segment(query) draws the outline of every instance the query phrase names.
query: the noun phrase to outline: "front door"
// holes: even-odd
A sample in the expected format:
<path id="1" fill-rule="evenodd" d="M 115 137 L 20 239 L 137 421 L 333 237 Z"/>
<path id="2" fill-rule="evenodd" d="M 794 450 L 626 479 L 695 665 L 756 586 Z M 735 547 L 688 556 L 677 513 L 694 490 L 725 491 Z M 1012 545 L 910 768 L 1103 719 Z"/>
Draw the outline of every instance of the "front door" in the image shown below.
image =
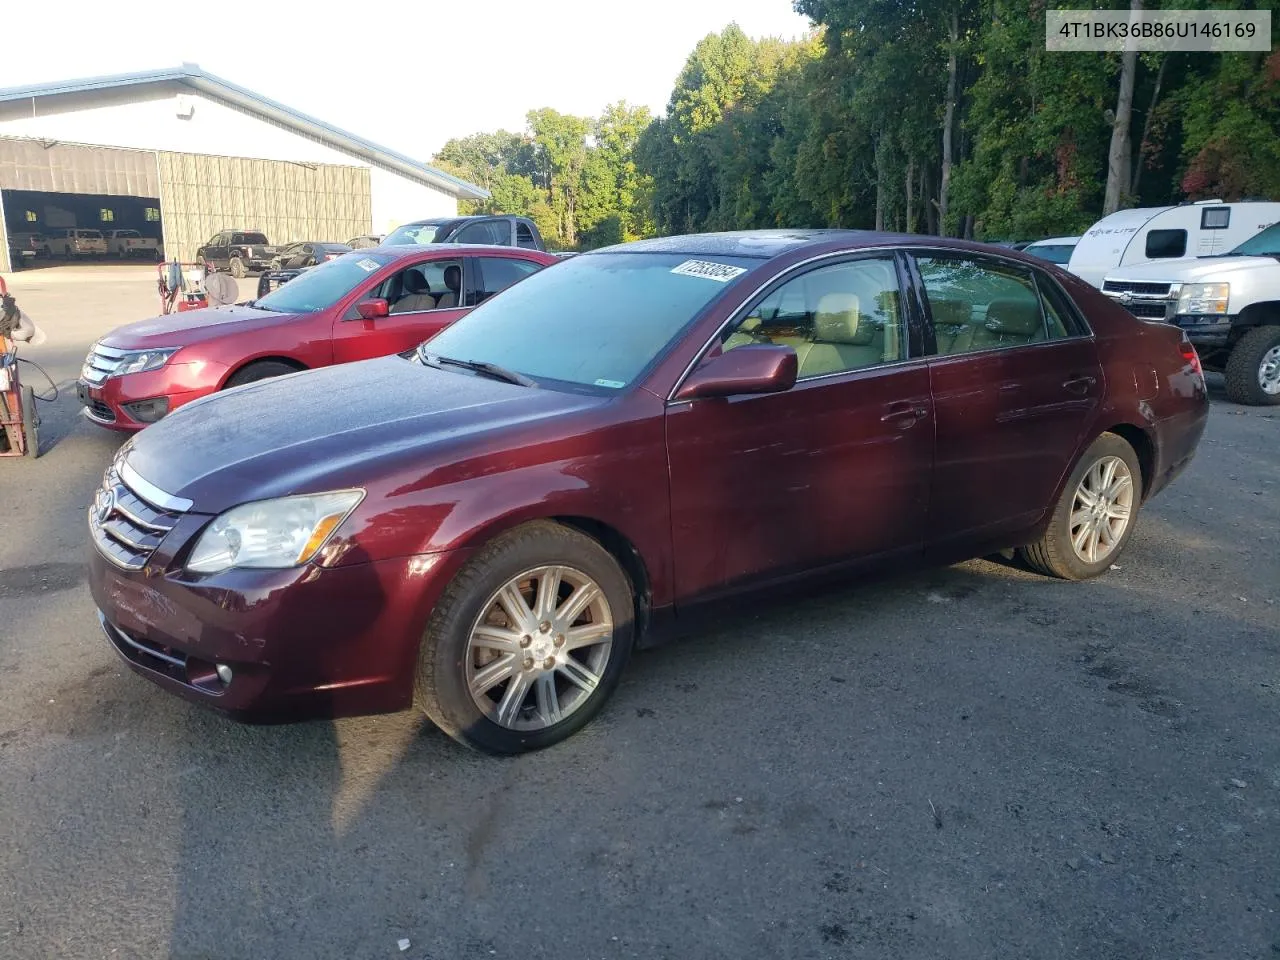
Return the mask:
<path id="1" fill-rule="evenodd" d="M 721 335 L 709 353 L 755 342 L 793 346 L 799 359 L 798 383 L 785 393 L 673 402 L 667 407 L 667 426 L 677 602 L 708 598 L 748 584 L 848 561 L 919 553 L 923 547 L 933 450 L 933 419 L 927 363 L 911 351 L 896 261 L 891 255 L 851 259 L 791 275 L 744 311 L 744 316 Z"/>
<path id="2" fill-rule="evenodd" d="M 438 256 L 411 265 L 372 285 L 359 296 L 341 319 L 335 321 L 333 333 L 334 363 L 342 363 L 405 352 L 433 336 L 469 310 L 462 304 L 462 292 L 467 282 L 465 271 L 471 269 L 467 258 Z M 385 299 L 389 303 L 390 315 L 370 320 L 361 318 L 357 311 L 358 302 L 373 298 Z"/>
<path id="3" fill-rule="evenodd" d="M 929 364 L 937 423 L 937 445 L 929 526 L 932 549 L 942 558 L 959 556 L 1026 529 L 1044 514 L 1097 408 L 1104 387 L 1094 341 L 1052 280 L 1026 266 L 992 258 L 937 253 L 915 257 L 937 346 Z"/>

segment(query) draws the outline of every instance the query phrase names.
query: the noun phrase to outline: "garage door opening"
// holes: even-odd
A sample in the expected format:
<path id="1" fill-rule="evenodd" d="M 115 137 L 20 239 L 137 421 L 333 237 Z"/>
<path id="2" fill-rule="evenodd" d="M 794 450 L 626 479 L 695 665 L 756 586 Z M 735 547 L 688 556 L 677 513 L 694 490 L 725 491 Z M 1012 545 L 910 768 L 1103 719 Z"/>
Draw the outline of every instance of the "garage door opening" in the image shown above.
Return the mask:
<path id="1" fill-rule="evenodd" d="M 28 269 L 90 260 L 118 262 L 156 262 L 163 258 L 163 230 L 160 201 L 154 197 L 144 197 L 5 190 L 0 192 L 7 230 L 10 260 L 13 269 Z"/>

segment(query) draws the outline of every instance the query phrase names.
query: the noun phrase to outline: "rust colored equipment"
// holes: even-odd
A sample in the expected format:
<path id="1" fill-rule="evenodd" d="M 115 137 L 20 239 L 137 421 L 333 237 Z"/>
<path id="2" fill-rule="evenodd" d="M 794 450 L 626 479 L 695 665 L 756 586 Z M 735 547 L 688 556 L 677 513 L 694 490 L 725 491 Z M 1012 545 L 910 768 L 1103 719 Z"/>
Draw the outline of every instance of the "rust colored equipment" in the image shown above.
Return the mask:
<path id="1" fill-rule="evenodd" d="M 4 281 L 0 277 L 0 456 L 11 457 L 30 456 L 34 458 L 39 455 L 38 427 L 40 422 L 35 405 L 35 395 L 32 388 L 21 383 L 17 358 L 17 341 L 10 335 L 16 330 L 20 317 L 20 312 Z"/>

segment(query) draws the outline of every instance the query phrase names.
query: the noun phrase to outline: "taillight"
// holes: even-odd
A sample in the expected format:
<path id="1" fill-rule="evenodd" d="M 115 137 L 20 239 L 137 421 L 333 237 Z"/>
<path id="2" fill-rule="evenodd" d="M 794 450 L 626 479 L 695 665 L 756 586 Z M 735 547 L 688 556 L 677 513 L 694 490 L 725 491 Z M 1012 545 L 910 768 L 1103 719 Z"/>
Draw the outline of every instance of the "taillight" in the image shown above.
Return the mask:
<path id="1" fill-rule="evenodd" d="M 324 261 L 328 261 L 334 259 L 334 255 L 332 254 L 326 254 L 323 259 Z"/>
<path id="2" fill-rule="evenodd" d="M 1198 375 L 1203 375 L 1203 371 L 1200 359 L 1194 345 L 1188 340 L 1184 333 L 1180 346 L 1181 355 L 1185 362 L 1189 364 Z"/>

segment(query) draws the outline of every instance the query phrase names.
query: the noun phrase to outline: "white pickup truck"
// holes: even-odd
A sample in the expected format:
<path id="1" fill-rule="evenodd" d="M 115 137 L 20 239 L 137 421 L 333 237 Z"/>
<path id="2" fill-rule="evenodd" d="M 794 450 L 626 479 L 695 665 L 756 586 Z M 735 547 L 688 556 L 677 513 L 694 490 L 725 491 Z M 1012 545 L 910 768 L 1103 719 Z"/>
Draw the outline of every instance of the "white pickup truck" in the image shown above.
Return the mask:
<path id="1" fill-rule="evenodd" d="M 132 257 L 144 257 L 153 261 L 159 259 L 159 241 L 155 238 L 143 237 L 138 230 L 128 229 L 106 231 L 107 251 L 108 255 L 124 259 Z"/>
<path id="2" fill-rule="evenodd" d="M 1280 222 L 1263 230 L 1228 252 L 1209 256 L 1161 261 L 1115 269 L 1103 279 L 1102 292 L 1126 307 L 1133 314 L 1144 319 L 1160 320 L 1180 326 L 1200 353 L 1204 367 L 1225 373 L 1227 398 L 1239 403 L 1257 405 L 1280 405 Z"/>

